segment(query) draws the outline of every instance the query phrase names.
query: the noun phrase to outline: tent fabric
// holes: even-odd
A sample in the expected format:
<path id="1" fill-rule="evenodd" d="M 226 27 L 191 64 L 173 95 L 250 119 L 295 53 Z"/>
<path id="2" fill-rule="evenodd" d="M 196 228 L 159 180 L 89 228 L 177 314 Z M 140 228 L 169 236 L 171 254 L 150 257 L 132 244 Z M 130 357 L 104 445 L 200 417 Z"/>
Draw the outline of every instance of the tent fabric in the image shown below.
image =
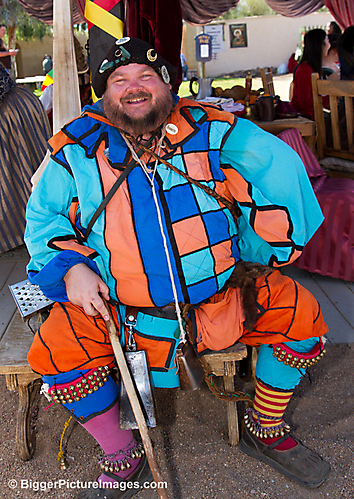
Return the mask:
<path id="1" fill-rule="evenodd" d="M 187 22 L 198 25 L 204 25 L 226 12 L 232 8 L 236 7 L 240 0 L 180 0 L 183 19 Z"/>
<path id="2" fill-rule="evenodd" d="M 318 10 L 324 6 L 328 8 L 333 16 L 340 25 L 344 28 L 354 24 L 354 2 L 350 0 L 266 0 L 267 3 L 275 12 L 287 17 L 294 17 L 305 16 Z M 193 24 L 202 25 L 206 24 L 226 12 L 232 8 L 237 6 L 239 0 L 169 0 L 163 3 L 170 6 L 180 4 L 177 8 L 182 10 L 182 17 L 185 21 Z M 17 0 L 25 9 L 28 14 L 37 18 L 48 24 L 53 24 L 53 0 Z M 75 24 L 85 22 L 84 14 L 83 16 L 85 0 L 73 0 L 73 19 Z M 136 4 L 141 1 L 144 3 L 148 0 L 137 0 Z M 156 4 L 156 0 L 153 0 L 152 4 Z M 130 0 L 129 4 L 136 2 Z"/>
<path id="3" fill-rule="evenodd" d="M 277 13 L 282 15 L 285 17 L 300 17 L 308 15 L 315 12 L 324 6 L 323 0 L 265 0 L 269 7 Z"/>
<path id="4" fill-rule="evenodd" d="M 300 17 L 308 15 L 316 11 L 325 6 L 329 9 L 331 13 L 336 20 L 344 29 L 354 24 L 354 2 L 350 0 L 265 0 L 266 2 L 273 11 L 286 17 Z M 231 9 L 237 6 L 240 0 L 180 0 L 182 11 L 182 17 L 187 22 L 200 25 L 206 24 Z"/>
<path id="5" fill-rule="evenodd" d="M 184 20 L 193 24 L 205 24 L 218 17 L 232 8 L 236 7 L 240 0 L 180 0 L 182 9 L 182 15 Z M 296 17 L 305 16 L 317 11 L 324 6 L 323 0 L 265 0 L 269 7 L 277 13 L 287 17 Z M 342 3 L 346 0 L 334 0 Z M 331 3 L 332 0 L 327 0 L 327 3 Z M 329 5 L 326 6 L 330 9 Z"/>
<path id="6" fill-rule="evenodd" d="M 36 18 L 49 25 L 53 25 L 53 0 L 17 0 L 20 4 L 25 10 L 27 14 Z M 85 22 L 82 5 L 85 0 L 73 0 L 72 4 L 73 16 L 73 23 L 77 24 Z"/>
<path id="7" fill-rule="evenodd" d="M 344 29 L 354 24 L 354 2 L 351 0 L 324 0 L 324 3 L 331 13 L 335 19 Z"/>

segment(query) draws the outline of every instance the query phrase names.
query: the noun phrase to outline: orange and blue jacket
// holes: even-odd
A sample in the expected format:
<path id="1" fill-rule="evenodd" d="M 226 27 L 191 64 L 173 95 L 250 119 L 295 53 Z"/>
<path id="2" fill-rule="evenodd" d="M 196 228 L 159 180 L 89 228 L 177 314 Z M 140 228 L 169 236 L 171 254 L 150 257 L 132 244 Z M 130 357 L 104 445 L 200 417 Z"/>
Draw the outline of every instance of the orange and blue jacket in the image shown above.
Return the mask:
<path id="1" fill-rule="evenodd" d="M 162 218 L 162 223 L 179 302 L 200 304 L 222 289 L 239 259 L 275 266 L 288 264 L 298 257 L 303 247 L 321 224 L 323 217 L 300 158 L 288 145 L 251 123 L 214 107 L 175 97 L 175 107 L 168 119 L 169 124 L 161 156 L 194 179 L 208 186 L 225 198 L 239 206 L 241 214 L 236 220 L 224 205 L 162 164 L 157 163 L 154 183 Z M 138 164 L 122 183 L 86 237 L 87 226 L 100 204 L 131 159 L 131 154 L 118 129 L 103 116 L 102 104 L 99 100 L 94 106 L 86 107 L 82 115 L 69 123 L 50 140 L 51 158 L 28 203 L 25 240 L 31 256 L 28 271 L 30 282 L 39 285 L 46 296 L 56 301 L 67 301 L 63 277 L 70 267 L 82 261 L 99 274 L 109 287 L 111 297 L 121 303 L 140 307 L 163 306 L 174 301 L 171 282 L 161 229 L 149 179 Z M 153 166 L 149 157 L 142 157 Z"/>

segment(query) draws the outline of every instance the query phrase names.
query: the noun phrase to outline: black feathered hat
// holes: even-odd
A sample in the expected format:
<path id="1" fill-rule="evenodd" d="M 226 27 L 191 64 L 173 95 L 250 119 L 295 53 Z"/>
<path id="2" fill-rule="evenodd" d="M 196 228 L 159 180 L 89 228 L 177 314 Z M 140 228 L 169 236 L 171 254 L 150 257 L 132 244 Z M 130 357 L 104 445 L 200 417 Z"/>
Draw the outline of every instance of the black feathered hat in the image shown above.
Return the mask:
<path id="1" fill-rule="evenodd" d="M 153 68 L 162 79 L 166 83 L 174 84 L 177 76 L 177 69 L 163 58 L 150 44 L 142 40 L 135 38 L 126 37 L 117 40 L 111 48 L 97 70 L 92 81 L 92 86 L 97 97 L 101 98 L 106 89 L 107 78 L 119 67 L 134 63 L 147 65 Z"/>

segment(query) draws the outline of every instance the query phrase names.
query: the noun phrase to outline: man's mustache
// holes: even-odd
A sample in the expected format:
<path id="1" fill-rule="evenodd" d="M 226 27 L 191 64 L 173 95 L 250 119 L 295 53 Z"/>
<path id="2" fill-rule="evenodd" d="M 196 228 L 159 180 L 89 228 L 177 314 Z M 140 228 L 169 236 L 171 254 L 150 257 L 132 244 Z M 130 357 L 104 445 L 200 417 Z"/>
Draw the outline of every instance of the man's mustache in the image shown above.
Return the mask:
<path id="1" fill-rule="evenodd" d="M 121 102 L 123 103 L 131 101 L 131 100 L 143 98 L 150 99 L 151 97 L 151 93 L 143 91 L 139 91 L 139 92 L 132 93 L 121 98 Z"/>

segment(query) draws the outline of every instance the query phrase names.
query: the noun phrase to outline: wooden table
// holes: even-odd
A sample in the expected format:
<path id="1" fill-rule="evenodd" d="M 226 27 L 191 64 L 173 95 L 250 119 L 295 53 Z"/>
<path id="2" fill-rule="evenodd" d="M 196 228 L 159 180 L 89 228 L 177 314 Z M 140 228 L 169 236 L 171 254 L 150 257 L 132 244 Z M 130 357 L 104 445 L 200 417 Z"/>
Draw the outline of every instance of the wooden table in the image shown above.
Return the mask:
<path id="1" fill-rule="evenodd" d="M 307 144 L 310 148 L 312 152 L 315 152 L 316 132 L 316 122 L 300 116 L 300 117 L 295 118 L 279 119 L 271 121 L 259 121 L 252 117 L 244 117 L 247 119 L 249 119 L 262 129 L 274 135 L 277 135 L 281 132 L 287 129 L 292 128 L 297 128 L 300 132 Z"/>
<path id="2" fill-rule="evenodd" d="M 40 90 L 43 82 L 45 80 L 45 76 L 39 75 L 37 76 L 32 76 L 19 79 L 16 79 L 16 83 L 23 85 L 30 88 L 34 87 Z"/>

